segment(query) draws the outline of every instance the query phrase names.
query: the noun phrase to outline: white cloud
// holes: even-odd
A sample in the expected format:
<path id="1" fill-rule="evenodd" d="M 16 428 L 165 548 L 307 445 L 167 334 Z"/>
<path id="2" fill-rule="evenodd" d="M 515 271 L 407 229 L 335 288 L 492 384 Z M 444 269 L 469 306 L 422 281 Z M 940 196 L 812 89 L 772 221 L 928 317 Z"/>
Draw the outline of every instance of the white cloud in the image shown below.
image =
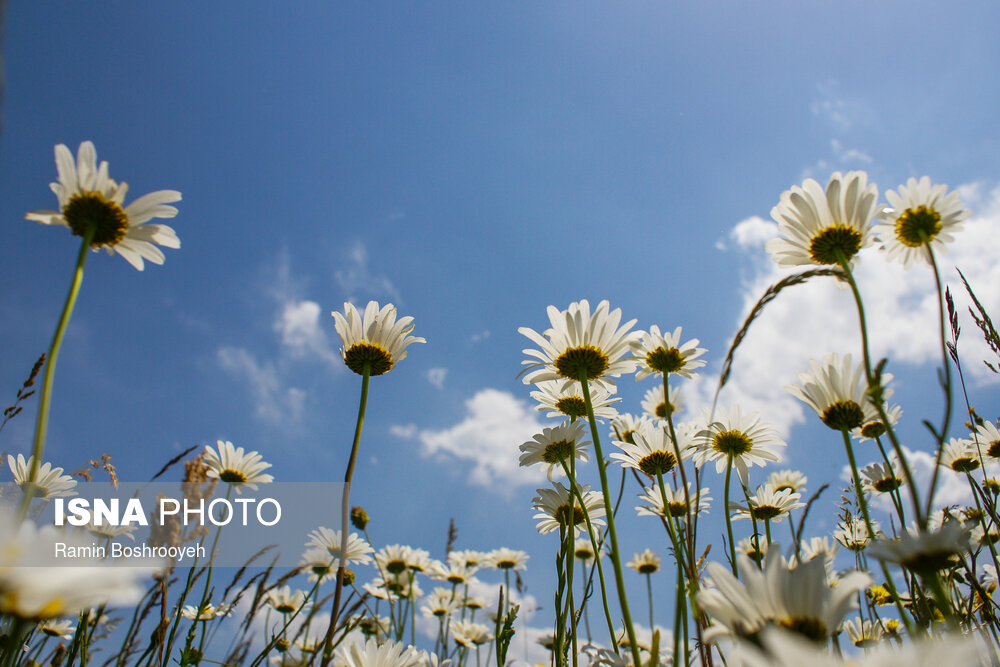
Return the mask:
<path id="1" fill-rule="evenodd" d="M 741 249 L 762 248 L 766 242 L 777 235 L 777 223 L 757 216 L 752 216 L 737 223 L 730 232 L 728 236 L 730 240 L 736 243 L 737 247 Z"/>
<path id="2" fill-rule="evenodd" d="M 369 256 L 366 246 L 358 240 L 348 251 L 346 268 L 335 271 L 335 280 L 345 292 L 347 300 L 352 302 L 362 297 L 385 295 L 397 303 L 400 298 L 399 292 L 386 275 L 373 273 L 369 266 Z"/>
<path id="3" fill-rule="evenodd" d="M 828 123 L 838 130 L 847 131 L 860 124 L 866 123 L 873 116 L 869 105 L 861 99 L 848 97 L 841 93 L 839 82 L 833 78 L 816 85 L 816 96 L 810 106 L 812 114 Z"/>
<path id="4" fill-rule="evenodd" d="M 317 357 L 339 369 L 342 364 L 341 356 L 331 346 L 327 333 L 321 325 L 321 308 L 317 302 L 306 300 L 298 301 L 290 300 L 284 302 L 274 324 L 274 329 L 281 335 L 281 342 L 287 352 L 295 359 Z M 332 328 L 332 317 L 328 323 Z"/>
<path id="5" fill-rule="evenodd" d="M 296 422 L 301 418 L 306 394 L 303 390 L 293 387 L 285 387 L 273 363 L 259 363 L 253 355 L 243 348 L 231 347 L 222 347 L 217 352 L 217 361 L 222 368 L 233 375 L 246 381 L 254 398 L 256 417 L 272 423 Z"/>
<path id="6" fill-rule="evenodd" d="M 871 163 L 874 160 L 867 153 L 855 148 L 848 149 L 843 146 L 842 142 L 837 139 L 831 139 L 831 149 L 834 155 L 840 163 L 857 162 Z"/>
<path id="7" fill-rule="evenodd" d="M 471 341 L 474 343 L 487 340 L 490 338 L 490 331 L 484 329 L 484 331 L 476 333 L 471 336 Z"/>
<path id="8" fill-rule="evenodd" d="M 802 405 L 783 388 L 796 382 L 796 374 L 808 369 L 809 361 L 831 352 L 848 353 L 861 360 L 860 336 L 851 291 L 838 288 L 830 278 L 820 278 L 785 290 L 765 308 L 736 353 L 731 379 L 720 398 L 720 406 L 735 402 L 758 411 L 786 437 L 792 425 L 806 418 Z M 941 349 L 935 333 L 938 315 L 933 275 L 927 266 L 918 265 L 905 272 L 898 263 L 888 263 L 876 248 L 864 250 L 856 267 L 856 278 L 864 297 L 873 358 L 890 357 L 889 373 L 898 363 L 937 363 Z M 938 258 L 946 284 L 951 285 L 956 304 L 962 315 L 963 334 L 959 344 L 967 379 L 979 383 L 997 381 L 980 361 L 991 355 L 967 313 L 968 299 L 954 267 L 960 267 L 988 312 L 1000 313 L 1000 264 L 991 257 L 1000 223 L 1000 187 L 982 196 L 971 186 L 962 190 L 975 196 L 965 203 L 975 212 L 951 246 L 950 253 Z M 789 273 L 772 263 L 763 249 L 765 220 L 751 218 L 738 223 L 730 234 L 740 252 L 752 260 L 752 273 L 743 286 L 744 309 L 735 327 L 740 326 L 751 308 L 768 287 Z M 710 404 L 718 377 L 702 376 L 692 383 L 688 403 L 694 410 Z"/>
<path id="9" fill-rule="evenodd" d="M 446 368 L 432 368 L 427 371 L 426 376 L 429 383 L 439 389 L 443 389 L 444 384 L 447 373 L 448 372 Z"/>
<path id="10" fill-rule="evenodd" d="M 390 432 L 400 437 L 416 438 L 420 441 L 422 453 L 427 456 L 435 456 L 445 460 L 459 460 L 471 462 L 473 466 L 468 475 L 469 483 L 480 486 L 492 486 L 502 493 L 508 494 L 514 486 L 538 483 L 546 478 L 540 468 L 519 468 L 519 446 L 541 431 L 544 425 L 539 419 L 539 413 L 529 408 L 526 402 L 518 399 L 508 392 L 487 388 L 479 391 L 465 403 L 467 416 L 458 424 L 442 430 L 416 430 L 412 425 L 391 427 Z"/>

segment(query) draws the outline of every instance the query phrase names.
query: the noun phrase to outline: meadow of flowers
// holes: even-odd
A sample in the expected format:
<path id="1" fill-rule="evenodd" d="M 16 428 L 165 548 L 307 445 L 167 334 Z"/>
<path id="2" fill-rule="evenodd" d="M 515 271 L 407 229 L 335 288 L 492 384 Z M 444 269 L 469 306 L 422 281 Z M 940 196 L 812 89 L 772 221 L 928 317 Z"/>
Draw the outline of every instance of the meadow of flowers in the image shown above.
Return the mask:
<path id="1" fill-rule="evenodd" d="M 1000 374 L 1000 337 L 970 284 L 961 286 L 976 306 L 967 314 L 995 357 L 965 360 L 959 344 L 964 319 L 940 277 L 938 260 L 970 214 L 956 192 L 925 177 L 880 193 L 864 172 L 834 173 L 825 186 L 811 179 L 781 194 L 772 212 L 780 234 L 766 246 L 774 262 L 793 271 L 762 294 L 725 355 L 718 389 L 726 384 L 741 343 L 767 304 L 808 281 L 834 281 L 853 296 L 861 357 L 823 349 L 787 390 L 815 412 L 851 470 L 830 534 L 815 534 L 815 500 L 841 479 L 816 480 L 781 465 L 784 442 L 765 415 L 718 402 L 693 421 L 677 421 L 680 387 L 706 365 L 706 352 L 675 323 L 641 329 L 607 301 L 549 307 L 544 329 L 519 328 L 526 340 L 522 376 L 538 409 L 561 421 L 520 445 L 520 466 L 543 468 L 550 482 L 531 499 L 539 534 L 551 534 L 551 558 L 533 560 L 531 567 L 554 569 L 555 590 L 545 592 L 548 634 L 542 638 L 553 665 L 915 665 L 1000 663 L 1000 617 L 992 595 L 997 589 L 1000 481 L 989 472 L 1000 458 L 1000 436 L 995 405 L 974 410 L 965 397 L 963 363 L 983 364 Z M 70 566 L 49 564 L 56 543 L 78 545 L 129 539 L 129 528 L 95 524 L 76 529 L 45 525 L 38 517 L 48 503 L 75 495 L 78 481 L 44 456 L 56 365 L 91 249 L 119 255 L 137 269 L 166 259 L 159 247 L 180 248 L 172 227 L 151 221 L 175 217 L 182 193 L 163 189 L 126 202 L 127 184 L 115 181 L 89 141 L 74 154 L 63 144 L 55 148 L 57 209 L 29 211 L 27 219 L 68 229 L 82 239 L 68 296 L 48 348 L 4 414 L 4 425 L 36 401 L 33 449 L 7 458 L 13 486 L 0 527 L 0 658 L 3 664 L 228 665 L 330 665 L 357 667 L 511 664 L 519 626 L 520 573 L 528 567 L 528 553 L 503 544 L 488 552 L 449 548 L 444 558 L 370 533 L 367 511 L 352 504 L 351 484 L 363 445 L 370 377 L 390 374 L 418 342 L 414 321 L 390 304 L 346 305 L 331 315 L 345 366 L 360 378 L 358 410 L 339 508 L 340 523 L 302 534 L 300 565 L 285 570 L 249 559 L 244 569 L 214 566 L 218 534 L 168 522 L 154 526 L 149 542 L 166 547 L 197 545 L 206 551 L 193 565 L 159 559 L 110 567 L 95 559 Z M 928 483 L 919 483 L 898 425 L 905 406 L 894 404 L 890 360 L 872 357 L 863 294 L 872 287 L 854 281 L 860 250 L 874 246 L 883 251 L 881 260 L 934 274 L 940 326 L 932 333 L 940 347 L 939 396 L 944 416 L 922 420 L 933 440 L 936 465 Z M 194 499 L 237 494 L 273 483 L 266 454 L 223 441 L 165 462 L 164 472 L 183 469 L 185 496 Z M 632 512 L 668 552 L 622 553 L 620 527 Z M 637 413 L 626 412 L 615 385 L 631 375 L 656 381 Z M 934 498 L 947 476 L 967 483 L 974 504 L 939 509 Z M 677 573 L 675 596 L 654 596 L 650 577 L 661 569 Z M 646 596 L 636 596 L 625 580 L 628 568 L 646 579 Z M 711 510 L 725 519 L 719 535 L 702 518 Z M 483 581 L 499 594 L 489 601 L 475 592 Z M 117 479 L 107 458 L 93 465 Z M 875 501 L 890 509 L 876 516 Z"/>

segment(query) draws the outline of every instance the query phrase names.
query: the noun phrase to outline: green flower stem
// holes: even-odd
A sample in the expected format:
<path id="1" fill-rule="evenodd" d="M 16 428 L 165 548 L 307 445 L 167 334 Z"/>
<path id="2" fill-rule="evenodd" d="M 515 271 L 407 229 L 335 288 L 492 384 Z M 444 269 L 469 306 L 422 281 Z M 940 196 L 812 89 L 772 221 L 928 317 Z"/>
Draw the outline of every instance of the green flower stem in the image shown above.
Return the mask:
<path id="1" fill-rule="evenodd" d="M 584 509 L 583 514 L 588 533 L 594 551 L 604 611 L 609 632 L 610 641 L 614 650 L 619 651 L 615 635 L 613 618 L 607 595 L 607 587 L 601 557 L 601 545 L 598 541 L 588 512 Z M 569 479 L 571 491 L 582 508 L 587 507 L 573 476 L 564 459 L 561 463 Z"/>
<path id="2" fill-rule="evenodd" d="M 985 513 L 981 498 L 983 492 L 976 482 L 971 473 L 967 472 L 966 477 L 970 486 L 979 514 L 979 520 L 984 532 L 984 539 L 989 549 L 996 570 L 1000 573 L 1000 561 L 996 550 L 996 546 L 990 537 L 990 533 L 987 521 L 987 514 Z M 991 517 L 991 521 L 996 521 Z"/>
<path id="3" fill-rule="evenodd" d="M 906 523 L 905 514 L 899 487 L 890 490 L 890 497 L 900 519 L 900 525 L 905 527 Z M 893 470 L 893 467 L 882 443 L 880 438 L 876 436 L 875 440 L 884 461 L 889 470 Z"/>
<path id="4" fill-rule="evenodd" d="M 646 573 L 645 575 L 646 579 L 649 617 L 649 622 L 651 630 L 655 628 L 654 621 L 654 610 L 651 577 L 651 573 Z"/>
<path id="5" fill-rule="evenodd" d="M 926 245 L 929 259 L 934 273 L 937 295 L 937 304 L 939 308 L 939 328 L 943 369 L 943 377 L 939 377 L 944 393 L 945 405 L 941 428 L 938 432 L 931 428 L 937 440 L 937 449 L 936 460 L 927 499 L 925 512 L 926 516 L 930 516 L 935 492 L 941 467 L 940 463 L 944 450 L 944 442 L 950 427 L 950 423 L 952 415 L 952 385 L 951 370 L 946 342 L 947 318 L 945 312 L 944 297 L 939 269 L 929 241 Z"/>
<path id="6" fill-rule="evenodd" d="M 920 525 L 924 526 L 926 522 L 922 514 L 916 485 L 904 452 L 885 411 L 885 404 L 879 391 L 879 396 L 872 396 L 873 403 L 878 411 L 894 449 L 907 482 L 910 486 L 911 496 L 917 520 Z M 875 377 L 872 369 L 866 320 L 863 302 L 860 292 L 848 263 L 837 249 L 839 264 L 852 291 L 857 309 L 861 334 L 863 355 L 869 392 L 875 385 Z"/>
<path id="7" fill-rule="evenodd" d="M 732 527 L 731 515 L 729 511 L 730 499 L 730 488 L 731 476 L 733 465 L 733 458 L 731 453 L 727 457 L 727 466 L 724 485 L 724 510 L 726 517 L 726 522 L 730 552 L 730 559 L 733 576 L 738 578 L 738 570 L 736 553 Z"/>
<path id="8" fill-rule="evenodd" d="M 70 288 L 46 358 L 45 369 L 39 402 L 32 452 L 33 458 L 28 477 L 28 483 L 23 486 L 23 495 L 19 511 L 19 521 L 26 517 L 35 489 L 34 483 L 36 479 L 44 451 L 51 403 L 51 394 L 55 368 L 62 342 L 82 284 L 84 269 L 93 236 L 97 225 L 91 224 L 87 229 L 82 240 Z"/>
<path id="9" fill-rule="evenodd" d="M 353 442 L 345 477 L 341 511 L 341 547 L 331 617 L 324 641 L 323 659 L 321 663 L 323 667 L 327 667 L 332 657 L 332 642 L 340 609 L 347 552 L 349 524 L 349 501 L 350 487 L 359 449 L 367 402 L 371 371 L 371 362 L 365 362 L 362 374 L 362 384 L 359 408 Z"/>
<path id="10" fill-rule="evenodd" d="M 673 422 L 671 410 L 667 410 L 666 415 L 670 438 L 673 444 L 677 461 L 676 465 L 679 470 L 686 504 L 686 517 L 688 526 L 693 526 L 692 512 L 697 512 L 697 508 L 692 508 L 690 493 L 687 476 Z M 693 555 L 696 550 L 695 534 L 693 530 L 687 537 L 693 542 L 686 546 L 688 564 L 689 579 L 695 579 L 694 572 L 695 568 Z M 665 402 L 669 406 L 669 373 L 662 373 Z M 696 491 L 700 493 L 700 488 Z"/>
<path id="11" fill-rule="evenodd" d="M 620 606 L 626 631 L 628 635 L 634 664 L 641 665 L 641 658 L 628 605 L 626 593 L 614 517 L 614 512 L 611 503 L 605 463 L 600 444 L 600 440 L 588 385 L 587 373 L 584 369 L 580 374 L 579 380 L 581 384 L 591 430 L 592 441 L 594 445 L 603 496 L 608 523 L 608 534 L 611 541 L 611 558 L 614 570 Z"/>
<path id="12" fill-rule="evenodd" d="M 870 540 L 875 540 L 875 533 L 858 471 L 849 433 L 845 427 L 841 431 L 852 472 L 853 480 L 860 508 L 863 516 Z M 899 614 L 905 625 L 910 636 L 914 636 L 914 627 L 905 611 L 886 564 L 880 561 L 880 566 L 890 593 L 894 600 Z"/>

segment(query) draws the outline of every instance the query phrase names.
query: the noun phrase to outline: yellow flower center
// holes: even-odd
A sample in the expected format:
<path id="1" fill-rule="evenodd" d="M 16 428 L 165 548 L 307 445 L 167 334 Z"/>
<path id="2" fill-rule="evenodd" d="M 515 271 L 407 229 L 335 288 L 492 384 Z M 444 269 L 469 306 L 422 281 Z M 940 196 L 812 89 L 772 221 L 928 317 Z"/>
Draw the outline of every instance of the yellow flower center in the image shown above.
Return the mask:
<path id="1" fill-rule="evenodd" d="M 952 461 L 950 465 L 951 469 L 957 472 L 963 473 L 966 472 L 970 472 L 976 469 L 980 466 L 979 460 L 973 457 L 960 457 Z"/>
<path id="2" fill-rule="evenodd" d="M 381 346 L 367 341 L 362 341 L 353 345 L 344 352 L 344 360 L 349 369 L 359 375 L 363 375 L 365 366 L 367 365 L 371 376 L 381 375 L 391 370 L 394 364 L 391 354 Z"/>
<path id="3" fill-rule="evenodd" d="M 559 399 L 555 404 L 556 409 L 563 414 L 571 418 L 578 418 L 586 415 L 586 405 L 584 399 L 578 396 L 572 396 Z"/>
<path id="4" fill-rule="evenodd" d="M 657 418 L 666 419 L 675 412 L 676 406 L 666 401 L 657 405 L 654 411 Z"/>
<path id="5" fill-rule="evenodd" d="M 750 451 L 752 447 L 752 441 L 744 432 L 737 430 L 726 430 L 715 435 L 713 441 L 713 446 L 715 450 L 722 454 L 735 458 L 744 454 Z"/>
<path id="6" fill-rule="evenodd" d="M 121 206 L 117 203 L 106 199 L 97 192 L 85 192 L 72 196 L 63 210 L 63 215 L 74 235 L 84 237 L 89 228 L 94 227 L 91 247 L 98 248 L 108 245 L 114 246 L 124 238 L 129 228 L 128 218 Z"/>
<path id="7" fill-rule="evenodd" d="M 777 625 L 815 641 L 822 641 L 826 640 L 828 634 L 826 626 L 820 620 L 813 618 L 790 618 L 778 620 Z"/>
<path id="8" fill-rule="evenodd" d="M 893 476 L 887 477 L 873 481 L 872 485 L 875 490 L 881 493 L 889 492 L 901 486 L 902 480 Z"/>
<path id="9" fill-rule="evenodd" d="M 650 574 L 655 573 L 658 569 L 658 564 L 650 562 L 646 562 L 638 565 L 637 570 L 640 574 Z"/>
<path id="10" fill-rule="evenodd" d="M 640 459 L 637 466 L 640 470 L 648 475 L 653 476 L 666 473 L 673 469 L 676 464 L 676 459 L 675 455 L 669 452 L 660 450 L 653 452 Z"/>
<path id="11" fill-rule="evenodd" d="M 574 442 L 569 440 L 562 440 L 547 444 L 542 453 L 542 458 L 544 462 L 551 464 L 557 464 L 571 457 L 574 452 Z"/>
<path id="12" fill-rule="evenodd" d="M 563 505 L 556 509 L 554 516 L 561 525 L 568 526 L 573 526 L 584 522 L 585 518 L 583 510 L 578 506 Z"/>
<path id="13" fill-rule="evenodd" d="M 897 219 L 895 225 L 895 231 L 898 240 L 905 245 L 911 247 L 919 247 L 933 240 L 941 230 L 942 226 L 940 214 L 935 210 L 924 205 L 905 210 Z"/>
<path id="14" fill-rule="evenodd" d="M 860 232 L 852 226 L 840 223 L 836 223 L 826 227 L 813 236 L 810 242 L 810 256 L 815 263 L 822 264 L 837 264 L 840 260 L 849 261 L 861 248 L 862 236 Z"/>
<path id="15" fill-rule="evenodd" d="M 577 347 L 569 348 L 557 357 L 553 363 L 560 376 L 579 380 L 582 374 L 588 381 L 601 377 L 610 365 L 609 359 L 605 353 L 596 347 L 588 345 Z"/>
<path id="16" fill-rule="evenodd" d="M 667 504 L 667 509 L 671 516 L 676 517 L 683 517 L 687 515 L 687 505 L 685 501 L 672 501 Z"/>
<path id="17" fill-rule="evenodd" d="M 225 469 L 219 473 L 219 479 L 224 482 L 233 484 L 236 483 L 245 483 L 248 479 L 245 473 L 239 470 Z"/>
<path id="18" fill-rule="evenodd" d="M 661 346 L 650 352 L 646 356 L 646 363 L 648 367 L 655 371 L 663 374 L 667 374 L 681 370 L 683 368 L 685 360 L 679 349 L 675 348 L 666 348 Z"/>
<path id="19" fill-rule="evenodd" d="M 845 429 L 850 430 L 862 425 L 864 418 L 864 414 L 862 409 L 855 401 L 839 401 L 827 407 L 821 416 L 822 421 L 830 428 L 836 430 L 840 430 Z"/>

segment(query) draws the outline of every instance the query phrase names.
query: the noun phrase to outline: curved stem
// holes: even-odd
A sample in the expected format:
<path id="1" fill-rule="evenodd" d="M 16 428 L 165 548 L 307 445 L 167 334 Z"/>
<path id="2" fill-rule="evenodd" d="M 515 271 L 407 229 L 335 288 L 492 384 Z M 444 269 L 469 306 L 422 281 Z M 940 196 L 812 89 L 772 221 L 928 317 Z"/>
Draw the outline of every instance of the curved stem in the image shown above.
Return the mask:
<path id="1" fill-rule="evenodd" d="M 326 667 L 332 658 L 332 642 L 340 609 L 347 552 L 349 521 L 349 497 L 351 483 L 359 449 L 367 402 L 371 368 L 370 362 L 366 362 L 363 368 L 361 394 L 358 414 L 352 447 L 345 475 L 341 512 L 341 536 L 340 555 L 331 617 L 325 638 L 322 665 Z"/>
<path id="2" fill-rule="evenodd" d="M 51 394 L 55 368 L 62 342 L 82 284 L 84 269 L 93 236 L 96 230 L 96 225 L 89 225 L 81 243 L 70 288 L 46 358 L 45 370 L 40 395 L 32 452 L 32 460 L 27 481 L 23 486 L 23 495 L 19 511 L 19 520 L 23 520 L 26 515 L 35 490 L 35 483 L 44 450 L 51 402 Z"/>
<path id="3" fill-rule="evenodd" d="M 733 576 L 738 578 L 738 570 L 735 546 L 732 527 L 731 517 L 729 509 L 730 503 L 730 486 L 733 463 L 733 458 L 731 453 L 728 458 L 724 487 L 724 507 L 730 551 L 730 559 Z"/>
<path id="4" fill-rule="evenodd" d="M 611 542 L 611 558 L 614 570 L 619 602 L 626 631 L 628 635 L 634 664 L 641 665 L 641 658 L 628 605 L 615 524 L 614 511 L 611 502 L 604 458 L 600 445 L 600 440 L 589 390 L 587 374 L 585 370 L 580 373 L 579 380 L 581 384 L 590 425 L 592 440 L 594 445 L 603 496 L 608 523 L 608 535 Z"/>
<path id="5" fill-rule="evenodd" d="M 924 525 L 925 521 L 921 509 L 916 485 L 904 452 L 886 413 L 880 384 L 876 387 L 876 379 L 872 368 L 865 312 L 862 298 L 849 264 L 838 249 L 838 262 L 851 289 L 857 309 L 862 340 L 862 350 L 869 392 L 875 389 L 876 395 L 869 396 L 877 410 L 892 444 L 909 487 L 916 517 L 919 524 Z"/>
<path id="6" fill-rule="evenodd" d="M 947 318 L 945 313 L 944 298 L 940 274 L 931 245 L 928 242 L 926 246 L 929 259 L 932 266 L 935 279 L 939 312 L 939 328 L 943 368 L 943 375 L 940 379 L 945 396 L 945 406 L 941 429 L 936 432 L 931 429 L 937 440 L 937 449 L 936 460 L 926 503 L 925 515 L 930 516 L 940 470 L 940 463 L 944 448 L 944 444 L 950 425 L 952 413 L 952 384 L 950 363 L 947 349 L 946 336 Z"/>

